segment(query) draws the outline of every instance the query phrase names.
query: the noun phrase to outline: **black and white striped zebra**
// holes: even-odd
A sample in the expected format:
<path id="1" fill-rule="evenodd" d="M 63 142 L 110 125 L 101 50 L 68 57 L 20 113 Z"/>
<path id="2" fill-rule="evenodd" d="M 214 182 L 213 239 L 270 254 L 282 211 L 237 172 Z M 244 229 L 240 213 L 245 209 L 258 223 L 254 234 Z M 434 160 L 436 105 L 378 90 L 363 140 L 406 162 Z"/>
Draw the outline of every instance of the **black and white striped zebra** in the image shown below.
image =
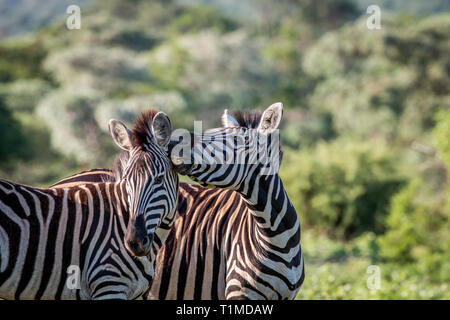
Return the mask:
<path id="1" fill-rule="evenodd" d="M 224 127 L 207 131 L 197 136 L 191 135 L 193 143 L 190 153 L 192 163 L 182 163 L 177 159 L 179 171 L 204 185 L 221 187 L 228 190 L 208 190 L 195 186 L 182 188 L 177 215 L 172 231 L 157 257 L 155 276 L 150 293 L 151 298 L 218 299 L 294 299 L 304 279 L 304 264 L 300 241 L 300 223 L 296 212 L 288 197 L 278 173 L 281 152 L 276 134 L 282 115 L 282 103 L 271 105 L 264 113 L 237 113 L 234 117 L 225 112 L 222 118 Z"/>
<path id="2" fill-rule="evenodd" d="M 177 210 L 172 228 L 166 241 L 156 256 L 155 275 L 149 295 L 151 299 L 281 299 L 294 298 L 304 279 L 303 259 L 300 244 L 300 233 L 297 215 L 282 187 L 279 177 L 273 177 L 258 186 L 254 179 L 253 191 L 266 192 L 266 184 L 278 186 L 276 195 L 270 196 L 274 204 L 261 197 L 256 205 L 249 203 L 245 196 L 236 191 L 219 188 L 212 189 L 197 185 L 180 183 Z M 264 119 L 266 127 L 271 123 L 276 126 L 273 111 L 277 112 L 277 123 L 281 116 L 281 109 L 271 107 L 262 118 L 260 113 L 238 113 L 237 119 L 231 117 L 225 112 L 223 119 L 225 129 L 221 129 L 220 135 L 234 140 L 236 132 L 241 139 L 245 134 L 241 130 L 255 129 Z M 281 207 L 280 211 L 270 212 L 278 225 L 293 226 L 291 235 L 281 228 L 272 233 L 285 238 L 286 244 L 282 249 L 275 244 L 259 239 L 256 234 L 261 222 L 255 209 L 267 201 L 271 207 Z M 82 182 L 86 179 L 102 180 L 104 176 L 108 176 L 112 173 L 105 169 L 93 170 L 65 179 L 57 184 Z M 281 250 L 292 252 L 290 259 L 278 252 Z M 220 183 L 220 177 L 211 176 L 215 183 Z M 245 276 L 239 276 L 235 268 L 240 268 Z M 254 171 L 254 175 L 260 179 L 265 179 Z M 230 135 L 228 130 L 239 130 Z M 248 258 L 242 257 L 242 252 L 246 252 Z M 201 172 L 205 173 L 206 169 L 202 167 Z M 230 164 L 229 169 L 237 164 Z M 239 294 L 243 290 L 247 291 L 243 294 Z M 241 172 L 244 178 L 246 173 Z"/>
<path id="3" fill-rule="evenodd" d="M 124 151 L 127 161 L 119 164 L 117 175 L 121 177 L 113 182 L 90 183 L 59 188 L 40 189 L 0 180 L 0 298 L 10 299 L 133 299 L 143 297 L 148 290 L 154 273 L 155 248 L 161 246 L 170 230 L 160 230 L 159 226 L 163 219 L 166 226 L 172 223 L 176 207 L 178 179 L 164 150 L 169 140 L 171 131 L 170 121 L 166 115 L 153 110 L 143 114 L 138 118 L 132 131 L 118 121 L 110 120 L 110 130 L 114 140 Z M 73 276 L 79 272 L 79 277 L 69 287 L 67 270 L 74 265 Z"/>

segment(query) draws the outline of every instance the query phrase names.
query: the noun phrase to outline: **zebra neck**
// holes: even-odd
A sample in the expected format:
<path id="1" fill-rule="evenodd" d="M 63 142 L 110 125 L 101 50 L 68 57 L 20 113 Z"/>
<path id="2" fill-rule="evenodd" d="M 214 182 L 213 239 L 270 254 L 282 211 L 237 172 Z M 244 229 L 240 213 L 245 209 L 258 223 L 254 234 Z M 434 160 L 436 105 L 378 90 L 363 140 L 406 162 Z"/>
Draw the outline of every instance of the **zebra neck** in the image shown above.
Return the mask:
<path id="1" fill-rule="evenodd" d="M 111 185 L 113 194 L 111 194 L 112 203 L 118 213 L 125 218 L 128 219 L 129 215 L 128 209 L 129 207 L 128 202 L 128 198 L 126 189 L 126 185 L 124 181 L 120 181 L 122 182 L 110 183 L 105 183 Z"/>
<path id="2" fill-rule="evenodd" d="M 240 192 L 247 203 L 251 214 L 253 215 L 258 226 L 267 233 L 272 234 L 278 234 L 288 229 L 299 228 L 298 217 L 296 211 L 289 199 L 278 174 L 272 175 L 258 176 L 248 184 L 246 190 Z"/>

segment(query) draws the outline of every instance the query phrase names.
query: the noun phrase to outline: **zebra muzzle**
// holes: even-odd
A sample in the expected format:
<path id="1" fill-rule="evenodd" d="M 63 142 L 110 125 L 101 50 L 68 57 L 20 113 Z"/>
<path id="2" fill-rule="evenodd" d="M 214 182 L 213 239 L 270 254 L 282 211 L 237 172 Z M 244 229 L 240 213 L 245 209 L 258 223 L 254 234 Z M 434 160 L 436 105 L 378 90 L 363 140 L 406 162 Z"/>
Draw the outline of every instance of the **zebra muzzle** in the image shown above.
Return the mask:
<path id="1" fill-rule="evenodd" d="M 187 174 L 191 168 L 191 165 L 185 163 L 183 158 L 182 157 L 172 156 L 171 158 L 174 168 L 175 171 L 181 174 Z"/>
<path id="2" fill-rule="evenodd" d="M 131 254 L 135 256 L 144 256 L 148 254 L 153 239 L 153 235 L 149 236 L 146 231 L 143 215 L 138 215 L 136 219 L 131 219 L 129 223 L 125 237 L 125 243 L 126 247 Z"/>

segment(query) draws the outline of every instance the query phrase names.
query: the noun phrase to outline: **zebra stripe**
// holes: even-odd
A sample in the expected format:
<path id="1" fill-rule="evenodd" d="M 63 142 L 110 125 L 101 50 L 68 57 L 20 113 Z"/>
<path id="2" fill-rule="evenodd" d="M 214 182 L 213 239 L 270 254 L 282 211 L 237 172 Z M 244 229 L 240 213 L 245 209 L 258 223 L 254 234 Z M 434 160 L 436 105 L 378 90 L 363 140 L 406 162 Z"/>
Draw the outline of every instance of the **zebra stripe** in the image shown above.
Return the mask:
<path id="1" fill-rule="evenodd" d="M 95 184 L 79 187 L 55 189 L 37 189 L 0 180 L 0 220 L 1 248 L 0 297 L 7 299 L 90 299 L 119 297 L 115 292 L 116 278 L 125 278 L 130 289 L 135 282 L 141 284 L 132 291 L 128 289 L 119 294 L 132 298 L 142 295 L 152 276 L 150 261 L 144 258 L 137 260 L 133 259 L 122 244 L 125 229 L 116 226 L 126 226 L 129 219 L 125 204 L 120 201 L 120 196 L 124 191 L 123 185 Z M 70 265 L 79 266 L 81 273 L 81 290 L 71 290 L 66 285 L 67 275 L 66 271 Z M 114 270 L 117 263 L 130 266 L 133 273 L 121 268 Z M 99 210 L 100 203 L 107 207 Z M 119 197 L 108 197 L 110 193 Z M 113 226 L 117 232 L 112 233 Z M 100 286 L 105 289 L 99 291 Z"/>

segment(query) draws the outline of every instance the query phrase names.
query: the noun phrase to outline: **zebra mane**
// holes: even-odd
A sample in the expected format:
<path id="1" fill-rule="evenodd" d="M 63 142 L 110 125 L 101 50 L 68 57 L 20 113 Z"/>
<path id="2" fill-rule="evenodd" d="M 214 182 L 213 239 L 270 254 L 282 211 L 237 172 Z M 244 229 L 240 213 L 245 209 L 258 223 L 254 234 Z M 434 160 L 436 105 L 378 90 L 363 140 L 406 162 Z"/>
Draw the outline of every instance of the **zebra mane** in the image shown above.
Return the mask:
<path id="1" fill-rule="evenodd" d="M 234 111 L 233 116 L 239 124 L 240 126 L 249 128 L 253 129 L 257 128 L 261 120 L 262 114 L 262 112 L 258 111 Z"/>
<path id="2" fill-rule="evenodd" d="M 134 122 L 134 126 L 132 131 L 133 137 L 133 142 L 137 145 L 141 145 L 149 142 L 148 139 L 149 136 L 153 136 L 152 130 L 152 126 L 153 120 L 158 111 L 159 110 L 151 109 L 141 113 Z"/>
<path id="3" fill-rule="evenodd" d="M 257 129 L 261 121 L 262 115 L 263 113 L 259 111 L 238 111 L 240 110 L 233 112 L 233 116 L 236 120 L 240 126 L 252 129 Z M 281 142 L 280 140 L 279 149 L 279 159 L 280 163 L 281 163 L 283 156 L 283 151 L 281 147 Z"/>
<path id="4" fill-rule="evenodd" d="M 132 130 L 133 142 L 136 145 L 141 145 L 148 142 L 149 136 L 153 136 L 152 130 L 152 126 L 153 120 L 158 111 L 154 109 L 150 109 L 141 113 L 136 119 Z M 103 182 L 116 182 L 120 180 L 123 175 L 123 169 L 128 161 L 129 159 L 129 152 L 123 151 L 116 156 L 114 160 L 112 169 L 113 175 L 108 176 L 103 178 Z"/>

